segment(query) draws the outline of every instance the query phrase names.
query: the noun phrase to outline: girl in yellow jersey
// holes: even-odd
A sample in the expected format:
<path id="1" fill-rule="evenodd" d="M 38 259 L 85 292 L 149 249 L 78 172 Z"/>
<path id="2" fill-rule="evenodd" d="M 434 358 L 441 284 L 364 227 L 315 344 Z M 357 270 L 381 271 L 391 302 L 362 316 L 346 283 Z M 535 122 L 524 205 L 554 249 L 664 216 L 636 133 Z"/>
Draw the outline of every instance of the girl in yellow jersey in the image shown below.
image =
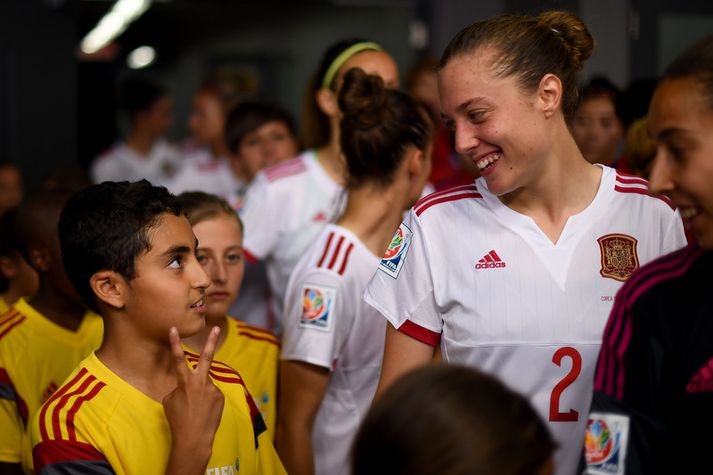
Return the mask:
<path id="1" fill-rule="evenodd" d="M 203 331 L 183 342 L 195 352 L 204 346 L 213 325 L 221 328 L 215 359 L 229 365 L 241 374 L 264 419 L 270 436 L 275 437 L 277 371 L 279 354 L 279 340 L 268 331 L 246 324 L 228 316 L 226 312 L 237 296 L 243 279 L 244 263 L 242 244 L 242 223 L 229 204 L 220 197 L 202 192 L 187 192 L 178 196 L 198 241 L 197 257 L 211 279 L 211 285 L 206 289 L 205 302 L 207 307 L 206 326 Z"/>

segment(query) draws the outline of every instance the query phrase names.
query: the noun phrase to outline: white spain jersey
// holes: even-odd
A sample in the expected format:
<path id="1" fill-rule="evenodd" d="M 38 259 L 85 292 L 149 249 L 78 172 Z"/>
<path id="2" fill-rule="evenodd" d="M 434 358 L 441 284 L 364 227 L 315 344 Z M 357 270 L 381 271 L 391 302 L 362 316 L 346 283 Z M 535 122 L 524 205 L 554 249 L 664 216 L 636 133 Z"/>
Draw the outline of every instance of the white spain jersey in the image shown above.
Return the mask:
<path id="1" fill-rule="evenodd" d="M 312 442 L 314 452 L 315 474 L 320 475 L 336 475 L 349 473 L 349 451 L 354 436 L 370 405 L 377 386 L 382 360 L 386 321 L 360 298 L 379 263 L 379 258 L 369 251 L 357 237 L 345 228 L 328 224 L 297 265 L 290 279 L 285 300 L 284 334 L 281 359 L 307 362 L 331 370 L 330 380 L 313 427 Z"/>
<path id="2" fill-rule="evenodd" d="M 386 253 L 363 298 L 382 313 L 395 328 L 434 347 L 439 341 L 444 361 L 472 366 L 500 377 L 507 385 L 528 397 L 551 430 L 560 447 L 555 456 L 556 474 L 574 474 L 582 449 L 588 409 L 592 393 L 593 373 L 605 325 L 618 289 L 635 269 L 659 256 L 686 245 L 681 219 L 666 200 L 648 194 L 646 180 L 621 174 L 605 166 L 597 196 L 585 210 L 569 218 L 555 246 L 530 217 L 514 212 L 488 191 L 485 180 L 430 195 L 416 204 Z"/>
<path id="3" fill-rule="evenodd" d="M 314 151 L 308 151 L 297 157 L 259 172 L 248 190 L 241 216 L 245 225 L 244 248 L 248 259 L 265 261 L 276 311 L 276 318 L 281 320 L 283 300 L 290 275 L 297 262 L 326 224 L 334 219 L 340 210 L 340 204 L 343 188 L 329 177 L 317 160 Z"/>
<path id="4" fill-rule="evenodd" d="M 105 181 L 136 181 L 145 179 L 156 185 L 165 185 L 173 179 L 180 170 L 182 162 L 177 148 L 170 144 L 163 138 L 155 142 L 148 156 L 142 156 L 122 142 L 116 144 L 97 158 L 90 167 L 90 175 L 93 182 L 98 183 Z"/>

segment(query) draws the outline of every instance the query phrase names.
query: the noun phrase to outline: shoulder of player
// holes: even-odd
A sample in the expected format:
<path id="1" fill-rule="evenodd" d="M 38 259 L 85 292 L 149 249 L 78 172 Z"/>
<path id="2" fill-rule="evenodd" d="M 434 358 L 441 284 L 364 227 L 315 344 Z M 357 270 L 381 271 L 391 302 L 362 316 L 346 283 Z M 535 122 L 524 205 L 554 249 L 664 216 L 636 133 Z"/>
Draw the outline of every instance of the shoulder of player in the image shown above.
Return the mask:
<path id="1" fill-rule="evenodd" d="M 230 331 L 234 331 L 239 339 L 244 340 L 244 344 L 252 348 L 279 348 L 280 342 L 278 338 L 268 330 L 236 320 L 232 319 L 234 322 Z"/>
<path id="2" fill-rule="evenodd" d="M 455 206 L 460 206 L 465 203 L 474 199 L 482 199 L 482 195 L 478 188 L 476 183 L 471 183 L 432 193 L 419 200 L 412 208 L 413 213 L 418 217 L 422 219 L 424 214 L 429 211 L 428 215 L 434 212 L 430 210 L 442 210 L 451 208 Z"/>
<path id="3" fill-rule="evenodd" d="M 303 154 L 267 168 L 262 172 L 267 182 L 273 186 L 288 186 L 289 184 L 297 179 L 304 177 L 308 171 L 308 167 L 306 161 L 307 157 Z"/>
<path id="4" fill-rule="evenodd" d="M 12 307 L 7 312 L 0 316 L 0 347 L 9 344 L 8 342 L 15 340 L 24 338 L 27 336 L 27 332 L 31 330 L 31 325 L 29 325 L 28 316 L 16 308 Z"/>
<path id="5" fill-rule="evenodd" d="M 89 427 L 104 427 L 108 425 L 120 396 L 113 392 L 105 381 L 99 377 L 83 362 L 74 372 L 41 407 L 35 415 L 33 431 L 36 431 L 36 438 L 39 442 L 53 440 L 80 441 L 86 438 L 90 431 Z"/>
<path id="6" fill-rule="evenodd" d="M 652 207 L 662 212 L 670 213 L 675 210 L 675 207 L 668 197 L 655 194 L 649 191 L 647 180 L 641 177 L 629 174 L 616 170 L 616 176 L 614 182 L 614 188 L 615 196 L 631 200 L 631 199 L 640 200 L 644 205 Z"/>
<path id="7" fill-rule="evenodd" d="M 349 262 L 353 255 L 355 247 L 359 245 L 357 239 L 351 234 L 336 226 L 327 226 L 316 240 L 308 252 L 310 263 L 305 269 L 305 276 L 310 275 L 329 275 L 333 276 L 333 280 L 339 281 L 348 276 Z"/>

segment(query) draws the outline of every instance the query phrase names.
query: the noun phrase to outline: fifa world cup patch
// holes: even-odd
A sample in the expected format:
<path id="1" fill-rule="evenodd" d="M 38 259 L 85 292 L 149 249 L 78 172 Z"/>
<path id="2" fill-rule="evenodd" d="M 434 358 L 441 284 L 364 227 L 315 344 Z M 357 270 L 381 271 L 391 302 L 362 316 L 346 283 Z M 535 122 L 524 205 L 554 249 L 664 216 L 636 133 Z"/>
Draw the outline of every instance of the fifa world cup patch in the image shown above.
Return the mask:
<path id="1" fill-rule="evenodd" d="M 588 475 L 623 475 L 625 471 L 625 466 L 629 429 L 629 417 L 624 415 L 604 413 L 590 413 L 585 436 L 585 459 L 587 467 L 584 473 Z"/>
<path id="2" fill-rule="evenodd" d="M 413 233 L 403 222 L 396 231 L 380 263 L 379 268 L 381 270 L 395 279 L 397 278 L 404 263 L 405 258 L 411 243 Z"/>
<path id="3" fill-rule="evenodd" d="M 623 234 L 608 234 L 597 239 L 600 247 L 601 257 L 601 264 L 600 275 L 605 278 L 610 278 L 619 281 L 626 281 L 632 273 L 639 268 L 639 262 L 637 252 L 637 240 L 630 236 Z"/>
<path id="4" fill-rule="evenodd" d="M 303 288 L 303 309 L 301 318 L 299 324 L 302 327 L 329 331 L 333 317 L 333 309 L 336 298 L 336 290 L 332 287 L 312 285 L 305 285 Z"/>

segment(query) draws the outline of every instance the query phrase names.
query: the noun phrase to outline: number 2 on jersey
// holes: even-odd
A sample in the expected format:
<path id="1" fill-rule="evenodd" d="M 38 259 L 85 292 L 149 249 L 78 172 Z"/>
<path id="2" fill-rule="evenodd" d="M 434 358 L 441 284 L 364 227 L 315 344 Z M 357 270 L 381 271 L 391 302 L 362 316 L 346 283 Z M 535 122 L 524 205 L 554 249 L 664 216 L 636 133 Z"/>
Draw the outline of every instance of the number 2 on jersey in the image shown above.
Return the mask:
<path id="1" fill-rule="evenodd" d="M 580 374 L 582 366 L 582 359 L 580 354 L 575 348 L 569 347 L 561 347 L 553 355 L 552 360 L 557 366 L 561 366 L 564 357 L 568 357 L 572 360 L 572 365 L 570 370 L 555 386 L 552 391 L 550 399 L 550 408 L 549 421 L 554 422 L 570 422 L 578 420 L 578 412 L 572 408 L 567 412 L 560 412 L 560 398 L 565 389 L 573 383 Z"/>

